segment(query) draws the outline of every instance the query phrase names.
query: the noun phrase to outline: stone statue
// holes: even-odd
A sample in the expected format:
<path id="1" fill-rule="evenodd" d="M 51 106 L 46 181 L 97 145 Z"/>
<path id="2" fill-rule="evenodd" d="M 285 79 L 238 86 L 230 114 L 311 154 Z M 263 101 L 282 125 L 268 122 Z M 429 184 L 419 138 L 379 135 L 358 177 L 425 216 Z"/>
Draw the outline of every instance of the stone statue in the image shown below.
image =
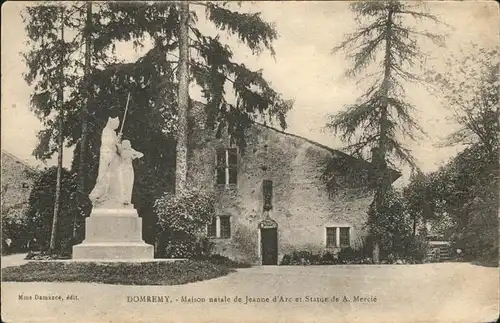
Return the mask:
<path id="1" fill-rule="evenodd" d="M 94 207 L 117 208 L 126 208 L 131 206 L 131 198 L 134 181 L 134 174 L 132 161 L 137 158 L 141 158 L 143 154 L 134 150 L 128 140 L 121 141 L 121 134 L 117 135 L 116 130 L 119 125 L 119 119 L 117 118 L 109 118 L 107 124 L 102 133 L 98 175 L 96 184 L 89 196 Z"/>
<path id="2" fill-rule="evenodd" d="M 120 203 L 125 206 L 131 205 L 131 199 L 134 181 L 134 172 L 132 163 L 133 159 L 137 159 L 143 157 L 143 154 L 133 149 L 129 140 L 124 140 L 118 148 L 120 156 L 120 161 L 118 165 L 119 178 L 120 188 L 121 188 Z"/>
<path id="3" fill-rule="evenodd" d="M 115 260 L 119 259 L 128 261 L 145 260 L 150 260 L 154 258 L 154 246 L 145 243 L 142 237 L 142 220 L 137 211 L 131 203 L 131 199 L 134 181 L 133 159 L 144 157 L 142 153 L 134 150 L 128 140 L 122 140 L 121 136 L 130 98 L 129 94 L 121 126 L 119 130 L 120 122 L 119 118 L 109 118 L 105 127 L 102 132 L 97 181 L 94 188 L 89 196 L 92 202 L 93 206 L 90 216 L 85 219 L 85 240 L 80 244 L 73 246 L 73 259 L 90 261 Z"/>
<path id="4" fill-rule="evenodd" d="M 89 197 L 95 207 L 100 202 L 108 195 L 111 179 L 110 167 L 112 163 L 117 156 L 117 146 L 119 142 L 119 139 L 115 131 L 119 125 L 119 119 L 117 118 L 109 118 L 101 136 L 101 146 L 100 150 L 98 174 L 95 187 L 90 194 Z"/>

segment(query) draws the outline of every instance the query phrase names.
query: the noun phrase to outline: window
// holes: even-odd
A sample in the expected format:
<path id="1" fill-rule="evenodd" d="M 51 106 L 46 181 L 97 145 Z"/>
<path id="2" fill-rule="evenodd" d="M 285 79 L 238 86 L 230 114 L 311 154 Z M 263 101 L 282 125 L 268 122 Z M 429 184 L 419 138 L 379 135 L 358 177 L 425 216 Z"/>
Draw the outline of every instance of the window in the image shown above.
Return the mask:
<path id="1" fill-rule="evenodd" d="M 349 247 L 350 245 L 350 227 L 327 227 L 326 230 L 326 248 L 345 247 Z"/>
<path id="2" fill-rule="evenodd" d="M 229 239 L 231 236 L 231 229 L 230 216 L 217 216 L 215 217 L 214 217 L 211 223 L 207 225 L 207 233 L 208 237 L 215 238 Z"/>
<path id="3" fill-rule="evenodd" d="M 350 235 L 349 237 L 350 228 L 348 227 L 342 227 L 338 229 L 340 233 L 339 235 L 339 239 L 340 247 L 346 247 L 350 246 Z"/>
<path id="4" fill-rule="evenodd" d="M 212 220 L 212 221 L 208 226 L 207 231 L 208 237 L 216 237 L 217 235 L 217 217 L 213 217 Z"/>
<path id="5" fill-rule="evenodd" d="M 220 238 L 226 238 L 226 239 L 231 237 L 231 233 L 230 218 L 229 216 L 221 216 L 220 219 Z"/>
<path id="6" fill-rule="evenodd" d="M 272 209 L 272 202 L 273 188 L 272 184 L 273 184 L 271 180 L 264 180 L 263 183 L 263 198 L 264 202 L 263 205 L 263 209 L 264 211 L 268 211 Z"/>
<path id="7" fill-rule="evenodd" d="M 327 239 L 326 240 L 326 247 L 329 248 L 336 247 L 336 228 L 334 227 L 328 227 L 330 228 L 326 228 Z"/>
<path id="8" fill-rule="evenodd" d="M 237 183 L 237 148 L 230 148 L 217 151 L 216 160 L 216 183 L 228 185 Z"/>

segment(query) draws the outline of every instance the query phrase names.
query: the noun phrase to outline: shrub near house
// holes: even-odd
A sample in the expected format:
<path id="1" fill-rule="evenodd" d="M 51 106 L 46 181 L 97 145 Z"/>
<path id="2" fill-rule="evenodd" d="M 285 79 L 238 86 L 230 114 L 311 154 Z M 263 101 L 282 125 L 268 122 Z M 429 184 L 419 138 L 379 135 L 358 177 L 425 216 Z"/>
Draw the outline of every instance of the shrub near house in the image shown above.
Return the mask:
<path id="1" fill-rule="evenodd" d="M 203 192 L 194 190 L 186 190 L 176 194 L 166 193 L 156 200 L 154 207 L 158 218 L 158 233 L 157 256 L 171 258 L 196 258 L 207 256 L 211 250 L 211 245 L 205 234 L 205 230 L 215 213 L 214 204 L 214 200 L 212 196 Z"/>

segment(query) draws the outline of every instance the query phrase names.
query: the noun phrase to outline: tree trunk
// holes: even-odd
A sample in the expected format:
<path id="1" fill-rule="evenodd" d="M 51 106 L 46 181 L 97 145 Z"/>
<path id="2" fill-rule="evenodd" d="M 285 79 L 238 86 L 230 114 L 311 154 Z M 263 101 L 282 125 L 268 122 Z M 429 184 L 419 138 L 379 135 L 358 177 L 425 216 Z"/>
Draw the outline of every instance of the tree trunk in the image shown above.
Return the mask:
<path id="1" fill-rule="evenodd" d="M 188 68 L 189 56 L 189 36 L 188 32 L 189 4 L 186 0 L 185 1 L 180 2 L 180 23 L 179 46 L 179 74 L 178 97 L 178 129 L 176 151 L 176 173 L 175 190 L 176 194 L 185 189 L 187 180 L 187 155 L 188 133 L 188 126 L 187 122 L 189 103 L 189 72 Z"/>
<path id="2" fill-rule="evenodd" d="M 63 151 L 64 137 L 63 133 L 64 123 L 64 111 L 63 107 L 64 101 L 64 48 L 61 46 L 60 55 L 60 67 L 59 71 L 60 75 L 60 86 L 58 95 L 59 97 L 59 102 L 58 131 L 59 131 L 58 138 L 58 159 L 57 170 L 56 187 L 54 207 L 53 218 L 50 242 L 49 251 L 50 255 L 54 253 L 56 246 L 56 242 L 59 213 L 60 202 L 63 159 Z M 61 5 L 61 44 L 65 43 L 64 42 L 64 7 Z"/>
<path id="3" fill-rule="evenodd" d="M 78 189 L 77 200 L 80 212 L 74 214 L 73 223 L 73 236 L 74 243 L 76 243 L 78 222 L 81 217 L 83 212 L 82 208 L 86 197 L 85 183 L 86 173 L 86 157 L 88 137 L 87 124 L 87 119 L 89 107 L 91 99 L 91 87 L 92 85 L 89 79 L 91 66 L 91 41 L 92 34 L 91 30 L 92 26 L 92 2 L 86 2 L 86 20 L 84 29 L 85 43 L 85 53 L 84 72 L 86 95 L 86 103 L 81 108 L 81 125 L 80 150 L 78 172 Z"/>
<path id="4" fill-rule="evenodd" d="M 386 203 L 387 192 L 390 186 L 390 182 L 388 178 L 387 165 L 386 159 L 387 151 L 388 123 L 388 101 L 390 88 L 391 58 L 390 47 L 391 49 L 392 23 L 393 11 L 389 9 L 386 25 L 384 68 L 384 76 L 382 88 L 383 101 L 385 101 L 381 109 L 379 129 L 380 135 L 377 150 L 376 148 L 375 160 L 377 175 L 376 174 L 377 182 L 374 205 L 375 209 L 372 213 L 376 220 L 371 222 L 378 226 L 377 220 L 380 216 L 379 215 Z M 378 228 L 375 228 L 375 233 L 373 236 L 373 252 L 372 257 L 375 264 L 380 263 L 380 234 Z"/>
<path id="5" fill-rule="evenodd" d="M 417 222 L 417 218 L 416 214 L 413 214 L 413 237 L 417 236 L 416 235 Z"/>

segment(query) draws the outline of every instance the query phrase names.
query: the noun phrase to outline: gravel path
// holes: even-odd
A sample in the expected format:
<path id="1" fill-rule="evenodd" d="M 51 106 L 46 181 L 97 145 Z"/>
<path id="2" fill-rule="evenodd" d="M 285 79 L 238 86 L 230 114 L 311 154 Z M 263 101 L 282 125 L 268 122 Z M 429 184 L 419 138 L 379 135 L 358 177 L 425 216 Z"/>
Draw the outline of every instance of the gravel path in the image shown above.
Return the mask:
<path id="1" fill-rule="evenodd" d="M 5 322 L 36 322 L 66 322 L 254 322 L 415 322 L 490 322 L 498 318 L 499 284 L 498 268 L 488 268 L 462 263 L 444 263 L 440 264 L 385 266 L 302 266 L 258 267 L 243 269 L 224 277 L 185 285 L 171 286 L 121 286 L 101 284 L 66 283 L 2 283 L 2 315 Z M 62 300 L 36 300 L 42 296 L 61 296 Z M 245 304 L 247 297 L 252 301 Z M 211 297 L 218 302 L 210 302 Z"/>

